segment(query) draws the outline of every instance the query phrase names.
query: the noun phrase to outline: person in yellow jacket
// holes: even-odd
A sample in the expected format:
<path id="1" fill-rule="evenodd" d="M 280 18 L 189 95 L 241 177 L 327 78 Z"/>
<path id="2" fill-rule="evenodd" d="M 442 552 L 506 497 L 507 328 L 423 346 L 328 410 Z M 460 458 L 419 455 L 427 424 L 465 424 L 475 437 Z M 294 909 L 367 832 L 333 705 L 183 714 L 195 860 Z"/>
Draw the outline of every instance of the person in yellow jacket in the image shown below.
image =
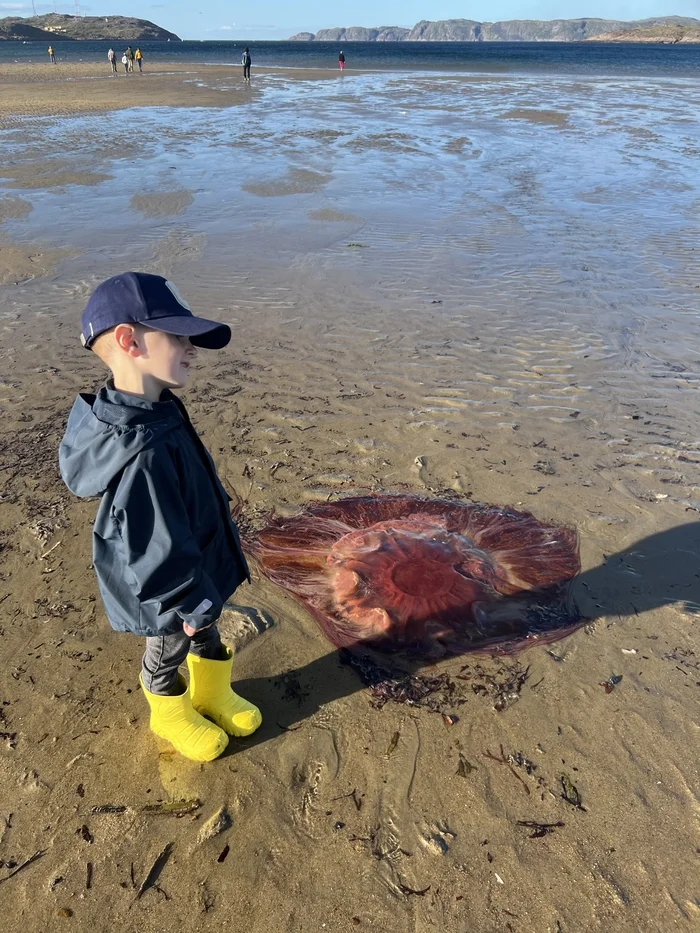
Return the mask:
<path id="1" fill-rule="evenodd" d="M 55 64 L 56 60 L 54 50 L 52 46 L 51 45 L 48 47 L 48 51 L 50 62 Z"/>
<path id="2" fill-rule="evenodd" d="M 138 68 L 140 73 L 142 73 L 143 56 L 140 48 L 137 48 L 134 54 L 135 59 L 138 64 Z"/>

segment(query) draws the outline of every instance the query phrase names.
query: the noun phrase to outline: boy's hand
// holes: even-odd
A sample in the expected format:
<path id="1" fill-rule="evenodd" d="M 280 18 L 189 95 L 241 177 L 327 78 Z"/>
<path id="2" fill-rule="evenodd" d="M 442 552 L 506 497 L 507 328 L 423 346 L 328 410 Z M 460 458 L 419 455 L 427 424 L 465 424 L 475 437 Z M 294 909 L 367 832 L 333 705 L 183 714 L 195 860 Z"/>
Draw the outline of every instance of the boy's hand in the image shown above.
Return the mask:
<path id="1" fill-rule="evenodd" d="M 188 637 L 192 637 L 199 631 L 204 631 L 210 627 L 215 623 L 210 623 L 210 625 L 204 626 L 198 629 L 194 629 L 187 623 L 183 621 L 183 629 L 185 633 Z"/>

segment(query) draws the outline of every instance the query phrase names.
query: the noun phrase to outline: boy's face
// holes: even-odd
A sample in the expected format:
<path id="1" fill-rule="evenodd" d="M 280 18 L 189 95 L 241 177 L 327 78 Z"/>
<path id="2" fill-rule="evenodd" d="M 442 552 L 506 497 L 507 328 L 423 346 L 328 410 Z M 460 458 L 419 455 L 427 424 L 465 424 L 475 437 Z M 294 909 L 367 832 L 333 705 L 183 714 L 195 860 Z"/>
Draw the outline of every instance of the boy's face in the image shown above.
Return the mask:
<path id="1" fill-rule="evenodd" d="M 197 356 L 197 348 L 192 345 L 188 337 L 172 335 L 160 331 L 147 329 L 140 335 L 144 351 L 139 361 L 139 368 L 144 376 L 147 376 L 163 389 L 184 388 L 189 378 L 190 365 Z"/>

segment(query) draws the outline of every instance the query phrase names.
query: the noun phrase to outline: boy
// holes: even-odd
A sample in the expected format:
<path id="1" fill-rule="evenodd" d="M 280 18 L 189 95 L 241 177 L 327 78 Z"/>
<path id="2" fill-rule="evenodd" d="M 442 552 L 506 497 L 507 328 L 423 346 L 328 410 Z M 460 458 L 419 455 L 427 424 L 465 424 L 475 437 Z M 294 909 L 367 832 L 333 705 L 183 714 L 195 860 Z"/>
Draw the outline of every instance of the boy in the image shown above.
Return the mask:
<path id="1" fill-rule="evenodd" d="M 59 451 L 61 475 L 71 491 L 80 496 L 102 496 L 93 529 L 93 560 L 107 617 L 114 629 L 147 636 L 140 683 L 151 710 L 151 730 L 193 761 L 211 761 L 220 755 L 228 743 L 228 735 L 248 736 L 261 725 L 260 710 L 233 692 L 230 684 L 233 652 L 221 642 L 216 623 L 226 599 L 250 576 L 229 507 L 229 499 L 218 478 L 212 460 L 191 423 L 184 406 L 171 390 L 185 388 L 198 347 L 219 350 L 228 344 L 232 333 L 227 325 L 195 317 L 172 283 L 159 276 L 127 271 L 100 284 L 90 298 L 82 318 L 81 342 L 107 365 L 113 375 L 96 396 L 81 393 L 75 401 Z M 186 659 L 190 677 L 189 689 L 177 669 Z"/>

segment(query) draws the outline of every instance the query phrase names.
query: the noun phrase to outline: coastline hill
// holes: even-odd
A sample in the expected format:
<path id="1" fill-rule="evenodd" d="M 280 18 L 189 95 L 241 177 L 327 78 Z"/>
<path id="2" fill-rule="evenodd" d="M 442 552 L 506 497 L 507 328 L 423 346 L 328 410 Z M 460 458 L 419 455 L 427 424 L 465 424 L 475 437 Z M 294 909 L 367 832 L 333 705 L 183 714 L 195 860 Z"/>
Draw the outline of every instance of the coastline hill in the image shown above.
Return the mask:
<path id="1" fill-rule="evenodd" d="M 166 30 L 149 21 L 131 17 L 113 16 L 100 17 L 92 16 L 76 16 L 51 13 L 27 18 L 11 16 L 0 19 L 0 40 L 37 40 L 53 42 L 67 40 L 128 40 L 132 41 L 159 40 L 181 41 L 177 35 Z"/>
<path id="2" fill-rule="evenodd" d="M 677 24 L 667 24 L 669 25 L 647 26 L 627 31 L 606 33 L 593 37 L 591 41 L 612 42 L 658 43 L 666 44 L 689 43 L 700 43 L 700 26 L 688 26 Z"/>
<path id="3" fill-rule="evenodd" d="M 700 20 L 687 17 L 666 16 L 634 21 L 626 21 L 586 18 L 565 20 L 561 19 L 544 21 L 534 20 L 515 20 L 491 23 L 462 19 L 454 19 L 439 21 L 421 21 L 411 29 L 399 27 L 338 27 L 331 29 L 323 29 L 316 33 L 300 33 L 290 38 L 294 40 L 337 42 L 372 41 L 554 41 L 569 42 L 589 40 L 599 36 L 624 35 L 633 30 L 663 27 L 679 27 L 691 29 L 700 29 Z M 606 41 L 621 41 L 609 37 Z"/>
<path id="4" fill-rule="evenodd" d="M 372 41 L 406 41 L 411 30 L 404 27 L 391 26 L 370 28 L 362 27 L 339 27 L 321 30 L 315 34 L 306 32 L 293 35 L 290 41 L 311 41 L 350 42 L 361 41 L 365 42 Z"/>

